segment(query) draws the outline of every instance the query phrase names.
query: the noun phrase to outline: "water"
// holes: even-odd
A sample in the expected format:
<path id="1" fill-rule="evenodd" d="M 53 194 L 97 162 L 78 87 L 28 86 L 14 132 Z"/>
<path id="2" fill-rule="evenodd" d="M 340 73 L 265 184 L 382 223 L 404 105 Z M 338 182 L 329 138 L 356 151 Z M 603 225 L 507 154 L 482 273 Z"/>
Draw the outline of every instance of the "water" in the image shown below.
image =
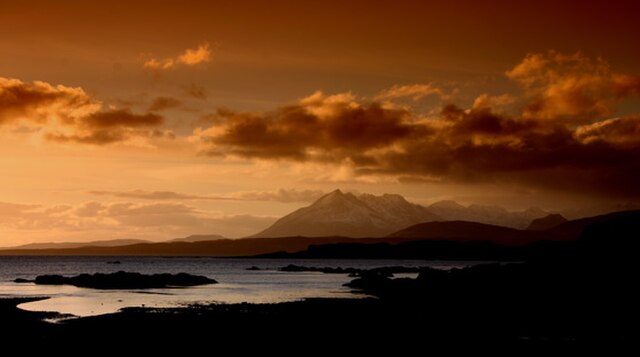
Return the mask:
<path id="1" fill-rule="evenodd" d="M 31 311 L 50 311 L 77 316 L 90 316 L 116 312 L 125 307 L 168 307 L 183 306 L 196 303 L 276 303 L 314 297 L 333 298 L 359 298 L 363 294 L 355 294 L 341 285 L 351 280 L 346 274 L 326 274 L 314 272 L 281 272 L 276 269 L 290 264 L 320 267 L 350 267 L 366 269 L 388 266 L 431 267 L 443 269 L 473 265 L 475 262 L 454 262 L 411 260 L 396 261 L 390 260 L 333 260 L 261 259 L 233 259 L 200 257 L 0 257 L 0 297 L 31 296 L 48 296 L 50 299 L 21 304 L 19 308 Z M 186 272 L 190 274 L 206 276 L 217 280 L 219 284 L 182 288 L 131 290 L 100 290 L 67 286 L 49 286 L 12 283 L 15 278 L 34 279 L 37 275 L 56 274 L 70 276 L 86 273 L 107 273 L 121 270 L 146 274 Z M 260 267 L 260 271 L 246 270 L 251 266 Z M 121 264 L 107 264 L 117 260 Z"/>

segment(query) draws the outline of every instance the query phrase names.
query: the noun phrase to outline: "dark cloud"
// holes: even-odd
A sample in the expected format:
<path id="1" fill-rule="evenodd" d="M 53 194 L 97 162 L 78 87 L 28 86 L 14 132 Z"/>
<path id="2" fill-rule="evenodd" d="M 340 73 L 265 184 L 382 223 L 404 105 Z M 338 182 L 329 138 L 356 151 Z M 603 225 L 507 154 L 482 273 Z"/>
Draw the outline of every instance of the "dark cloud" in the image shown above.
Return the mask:
<path id="1" fill-rule="evenodd" d="M 154 113 L 140 114 L 134 114 L 128 109 L 119 109 L 117 110 L 103 111 L 92 114 L 80 119 L 79 124 L 92 128 L 104 128 L 125 127 L 132 128 L 146 126 L 160 126 L 164 121 L 163 117 Z"/>
<path id="2" fill-rule="evenodd" d="M 388 146 L 396 141 L 424 133 L 425 127 L 408 122 L 409 112 L 401 109 L 385 109 L 378 102 L 363 106 L 356 103 L 349 95 L 325 96 L 319 92 L 297 104 L 281 108 L 273 112 L 258 114 L 221 110 L 215 118 L 213 127 L 198 134 L 203 141 L 213 144 L 206 150 L 209 155 L 235 155 L 248 158 L 256 157 L 264 158 L 300 160 L 324 160 L 328 161 L 348 157 L 357 161 L 366 160 L 366 155 L 362 155 L 364 151 Z"/>
<path id="3" fill-rule="evenodd" d="M 149 130 L 144 128 L 152 128 L 161 126 L 164 122 L 164 117 L 154 113 L 137 114 L 128 109 L 117 109 L 105 110 L 100 102 L 90 97 L 80 88 L 73 88 L 60 85 L 55 86 L 44 82 L 36 81 L 32 83 L 27 83 L 14 79 L 0 78 L 0 124 L 12 124 L 29 123 L 42 129 L 43 137 L 52 141 L 102 145 L 125 141 L 137 137 L 144 137 L 149 138 L 158 137 L 158 130 Z M 171 105 L 170 101 L 165 100 L 161 105 Z M 168 137 L 163 133 L 162 137 Z"/>
<path id="4" fill-rule="evenodd" d="M 390 175 L 414 182 L 418 179 L 465 182 L 493 182 L 547 188 L 605 196 L 612 195 L 640 197 L 640 118 L 636 115 L 609 119 L 624 98 L 638 93 L 637 77 L 613 73 L 603 61 L 592 61 L 580 55 L 565 56 L 552 53 L 545 55 L 531 55 L 509 72 L 509 76 L 524 87 L 522 112 L 508 114 L 491 106 L 492 101 L 482 100 L 483 104 L 467 109 L 451 105 L 444 107 L 438 116 L 426 118 L 406 108 L 380 102 L 356 100 L 350 93 L 328 96 L 317 93 L 294 104 L 266 113 L 219 112 L 211 127 L 195 131 L 209 155 L 236 156 L 247 158 L 350 164 L 358 175 Z"/>
<path id="5" fill-rule="evenodd" d="M 168 97 L 156 97 L 148 109 L 149 112 L 153 112 L 162 111 L 168 109 L 179 108 L 184 104 L 179 100 L 174 98 Z"/>
<path id="6" fill-rule="evenodd" d="M 141 130 L 140 127 L 153 127 L 160 126 L 164 121 L 163 117 L 154 113 L 140 114 L 136 114 L 127 109 L 114 110 L 97 112 L 81 118 L 74 123 L 74 134 L 52 133 L 46 133 L 45 138 L 52 141 L 67 143 L 77 143 L 99 145 L 103 145 L 125 141 L 134 137 L 157 137 L 162 133 L 155 130 Z"/>
<path id="7" fill-rule="evenodd" d="M 19 80 L 0 77 L 0 124 L 25 120 L 43 123 L 47 122 L 55 118 L 66 121 L 96 110 L 97 103 L 80 88 L 76 88 L 59 85 L 55 86 L 45 82 L 37 81 L 30 83 L 26 83 Z"/>

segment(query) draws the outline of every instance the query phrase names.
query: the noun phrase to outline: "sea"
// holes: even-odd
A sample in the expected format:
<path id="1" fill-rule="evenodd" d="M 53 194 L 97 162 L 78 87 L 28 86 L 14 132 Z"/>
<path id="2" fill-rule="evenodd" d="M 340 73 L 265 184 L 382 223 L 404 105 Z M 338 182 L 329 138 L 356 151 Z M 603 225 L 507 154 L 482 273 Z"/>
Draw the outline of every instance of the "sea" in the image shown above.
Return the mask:
<path id="1" fill-rule="evenodd" d="M 70 318 L 90 316 L 113 313 L 127 307 L 177 307 L 195 304 L 248 303 L 274 303 L 301 300 L 307 298 L 361 298 L 366 296 L 342 285 L 353 279 L 344 274 L 327 274 L 316 272 L 284 272 L 277 270 L 290 264 L 311 267 L 333 267 L 369 269 L 388 266 L 427 267 L 442 269 L 463 268 L 480 262 L 404 260 L 325 260 L 220 258 L 208 257 L 92 257 L 70 256 L 0 256 L 0 297 L 49 297 L 46 299 L 22 304 L 18 306 L 22 310 L 56 312 Z M 118 271 L 136 272 L 145 274 L 168 273 L 186 273 L 205 276 L 217 280 L 218 284 L 182 288 L 101 290 L 68 286 L 37 285 L 33 283 L 14 283 L 15 278 L 34 279 L 37 275 L 54 274 L 72 276 L 84 273 L 106 273 Z M 414 277 L 418 274 L 396 274 L 396 277 Z M 251 267 L 256 267 L 261 270 L 247 270 Z"/>

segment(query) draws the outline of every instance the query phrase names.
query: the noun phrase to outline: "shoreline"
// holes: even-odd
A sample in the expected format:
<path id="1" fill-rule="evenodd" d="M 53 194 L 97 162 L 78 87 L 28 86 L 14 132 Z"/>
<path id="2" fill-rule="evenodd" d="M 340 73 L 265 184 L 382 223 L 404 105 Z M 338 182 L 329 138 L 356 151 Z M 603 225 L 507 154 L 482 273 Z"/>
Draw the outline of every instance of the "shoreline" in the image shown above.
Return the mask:
<path id="1" fill-rule="evenodd" d="M 526 336 L 513 326 L 487 320 L 491 315 L 481 311 L 465 318 L 458 313 L 448 317 L 447 308 L 432 306 L 421 306 L 410 300 L 405 302 L 382 298 L 344 299 L 322 298 L 271 304 L 228 304 L 190 305 L 185 307 L 165 308 L 136 307 L 123 309 L 116 313 L 63 320 L 57 323 L 47 322 L 43 319 L 54 317 L 55 313 L 33 313 L 18 309 L 17 304 L 33 300 L 26 298 L 0 299 L 0 310 L 2 333 L 8 340 L 30 347 L 63 347 L 74 345 L 104 346 L 109 349 L 129 347 L 151 349 L 169 346 L 196 350 L 204 348 L 242 348 L 238 343 L 251 343 L 243 348 L 282 351 L 297 346 L 308 346 L 299 351 L 325 350 L 329 351 L 346 350 L 374 353 L 381 348 L 392 348 L 396 351 L 412 352 L 435 348 L 459 349 L 476 348 L 504 348 L 528 351 L 532 348 L 573 348 L 582 346 L 587 341 L 560 335 Z M 151 341 L 163 341 L 162 344 L 149 344 Z"/>

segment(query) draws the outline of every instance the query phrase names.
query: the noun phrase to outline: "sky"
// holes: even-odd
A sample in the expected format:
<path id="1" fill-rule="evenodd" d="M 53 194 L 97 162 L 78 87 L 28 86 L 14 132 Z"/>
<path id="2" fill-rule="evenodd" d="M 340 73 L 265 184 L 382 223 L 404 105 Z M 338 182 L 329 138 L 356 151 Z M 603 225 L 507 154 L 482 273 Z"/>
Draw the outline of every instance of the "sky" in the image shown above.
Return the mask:
<path id="1" fill-rule="evenodd" d="M 414 1 L 184 1 L 140 0 L 117 2 L 0 0 L 0 247 L 35 242 L 136 238 L 159 240 L 198 234 L 219 234 L 237 238 L 257 232 L 281 216 L 337 188 L 355 192 L 402 194 L 412 202 L 427 204 L 441 200 L 497 205 L 517 210 L 535 206 L 551 210 L 580 207 L 605 207 L 640 202 L 640 46 L 636 46 L 640 3 L 633 1 Z"/>

